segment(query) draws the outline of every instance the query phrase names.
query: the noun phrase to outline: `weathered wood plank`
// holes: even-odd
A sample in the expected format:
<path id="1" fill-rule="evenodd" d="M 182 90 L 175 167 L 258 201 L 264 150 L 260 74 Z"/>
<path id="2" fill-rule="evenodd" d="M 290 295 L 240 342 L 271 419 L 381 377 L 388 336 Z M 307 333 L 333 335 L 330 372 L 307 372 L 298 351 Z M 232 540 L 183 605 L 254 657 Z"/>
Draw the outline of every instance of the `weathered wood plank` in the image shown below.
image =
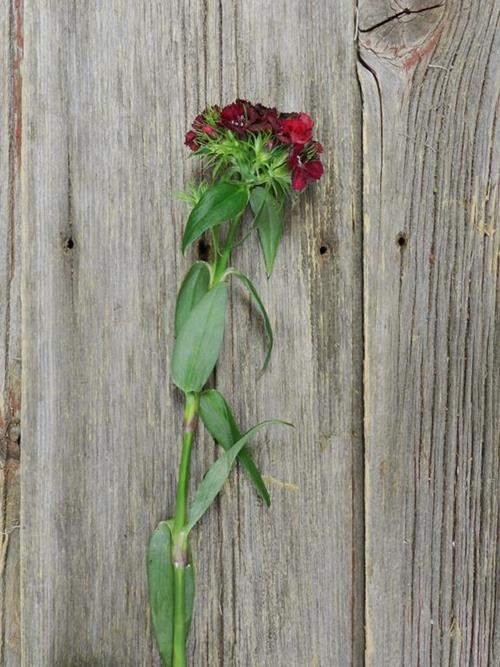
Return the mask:
<path id="1" fill-rule="evenodd" d="M 20 384 L 21 373 L 20 356 L 20 214 L 19 210 L 21 123 L 21 78 L 20 69 L 23 45 L 22 26 L 22 2 L 3 2 L 0 8 L 0 532 L 0 663 L 8 667 L 20 665 L 19 598 L 19 516 L 20 496 L 19 492 Z"/>
<path id="2" fill-rule="evenodd" d="M 151 529 L 172 507 L 178 454 L 179 406 L 168 378 L 181 218 L 180 207 L 171 197 L 185 182 L 182 139 L 185 126 L 182 53 L 179 48 L 179 7 L 172 3 L 26 3 L 25 135 L 24 222 L 23 318 L 26 335 L 23 341 L 23 393 L 26 401 L 22 427 L 27 446 L 23 455 L 23 665 L 159 665 L 150 632 L 145 577 L 145 551 Z"/>
<path id="3" fill-rule="evenodd" d="M 495 481 L 498 477 L 498 329 L 495 355 L 495 305 L 498 294 L 498 187 L 499 147 L 497 126 L 500 54 L 498 2 L 450 3 L 425 10 L 438 3 L 409 3 L 410 13 L 400 14 L 401 5 L 386 14 L 389 3 L 365 0 L 360 3 L 359 34 L 364 131 L 364 253 L 366 517 L 366 665 L 495 665 L 495 549 L 497 538 L 498 504 L 495 499 Z"/>
<path id="4" fill-rule="evenodd" d="M 271 512 L 262 509 L 244 477 L 236 474 L 194 538 L 200 584 L 190 653 L 194 665 L 360 665 L 364 663 L 363 499 L 366 510 L 366 665 L 494 665 L 496 507 L 493 484 L 498 474 L 498 357 L 494 355 L 495 308 L 498 285 L 498 133 L 497 129 L 498 9 L 492 0 L 478 10 L 465 4 L 360 2 L 358 18 L 363 119 L 363 157 L 355 66 L 354 3 L 207 2 L 72 4 L 27 2 L 23 165 L 23 665 L 159 665 L 150 634 L 144 572 L 145 545 L 155 523 L 172 511 L 177 463 L 180 402 L 168 379 L 174 295 L 188 263 L 177 250 L 186 209 L 172 198 L 196 169 L 181 144 L 189 120 L 206 104 L 244 95 L 289 108 L 305 108 L 317 117 L 326 148 L 327 176 L 320 189 L 293 208 L 272 281 L 267 285 L 257 245 L 239 248 L 234 261 L 257 282 L 275 324 L 277 344 L 270 372 L 256 380 L 262 353 L 258 315 L 234 288 L 229 329 L 215 383 L 230 399 L 244 427 L 266 416 L 290 417 L 298 426 L 294 435 L 274 431 L 261 440 L 258 457 L 274 492 Z M 19 374 L 19 221 L 21 3 L 15 0 L 1 13 L 0 292 L 2 447 L 2 531 L 17 525 Z M 6 665 L 19 665 L 16 531 L 10 533 L 3 577 L 2 657 Z M 211 440 L 202 435 L 195 456 L 195 480 L 216 455 Z M 364 231 L 358 225 L 362 160 Z M 363 408 L 366 466 L 363 490 Z"/>
<path id="5" fill-rule="evenodd" d="M 195 168 L 181 144 L 188 122 L 204 104 L 244 94 L 286 106 L 309 109 L 318 119 L 327 149 L 328 173 L 325 186 L 294 210 L 272 282 L 267 288 L 256 246 L 238 251 L 239 267 L 256 277 L 277 329 L 278 343 L 271 372 L 255 384 L 261 349 L 243 328 L 258 332 L 255 315 L 234 295 L 224 360 L 215 378 L 244 424 L 271 414 L 291 418 L 297 423 L 297 434 L 271 433 L 257 455 L 265 471 L 279 481 L 273 484 L 274 508 L 266 513 L 243 479 L 232 480 L 220 502 L 222 512 L 212 511 L 197 532 L 195 550 L 199 575 L 198 599 L 191 648 L 193 665 L 327 665 L 363 664 L 361 417 L 360 258 L 358 125 L 353 2 L 318 2 L 307 9 L 298 3 L 231 2 L 41 3 L 26 1 L 26 44 L 24 109 L 23 254 L 23 379 L 23 665 L 159 665 L 149 630 L 144 564 L 146 542 L 157 521 L 172 512 L 178 453 L 180 399 L 167 378 L 176 290 L 189 261 L 180 258 L 179 240 L 186 210 L 172 199 Z M 197 479 L 215 455 L 213 445 L 203 436 L 195 453 Z"/>
<path id="6" fill-rule="evenodd" d="M 221 562 L 219 578 L 204 578 L 202 586 L 216 586 L 222 610 L 220 647 L 210 644 L 214 618 L 207 617 L 201 635 L 211 646 L 204 664 L 341 666 L 363 664 L 363 593 L 361 371 L 362 367 L 359 196 L 359 93 L 355 76 L 356 54 L 353 43 L 354 9 L 352 2 L 317 2 L 306 8 L 297 2 L 255 2 L 225 3 L 222 18 L 223 48 L 221 61 L 224 99 L 246 96 L 288 109 L 307 109 L 318 120 L 318 135 L 325 141 L 326 175 L 319 188 L 300 202 L 288 216 L 287 230 L 271 281 L 267 282 L 257 240 L 234 253 L 234 264 L 254 279 L 271 315 L 277 337 L 270 370 L 258 379 L 263 357 L 262 327 L 257 313 L 236 284 L 232 292 L 231 329 L 217 373 L 217 386 L 230 398 L 245 428 L 261 419 L 277 415 L 295 422 L 295 433 L 274 430 L 259 440 L 258 458 L 265 472 L 278 481 L 271 483 L 273 502 L 270 512 L 257 505 L 254 492 L 243 474 L 234 477 L 221 501 L 221 509 L 200 532 L 199 541 L 206 541 L 208 530 L 214 539 L 206 553 L 210 561 Z M 300 28 L 301 39 L 289 38 Z"/>

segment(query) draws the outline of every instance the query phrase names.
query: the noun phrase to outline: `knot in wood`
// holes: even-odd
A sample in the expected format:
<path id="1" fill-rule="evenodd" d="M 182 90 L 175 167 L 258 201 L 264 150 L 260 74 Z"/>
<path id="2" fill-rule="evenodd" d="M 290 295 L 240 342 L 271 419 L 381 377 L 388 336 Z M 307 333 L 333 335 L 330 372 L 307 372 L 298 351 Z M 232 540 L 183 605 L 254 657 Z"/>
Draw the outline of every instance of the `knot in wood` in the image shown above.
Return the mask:
<path id="1" fill-rule="evenodd" d="M 445 8 L 445 0 L 438 1 L 434 0 L 361 0 L 359 7 L 359 44 L 362 49 L 367 49 L 382 58 L 390 60 L 406 69 L 411 68 L 427 55 L 433 51 L 440 38 L 442 21 Z"/>

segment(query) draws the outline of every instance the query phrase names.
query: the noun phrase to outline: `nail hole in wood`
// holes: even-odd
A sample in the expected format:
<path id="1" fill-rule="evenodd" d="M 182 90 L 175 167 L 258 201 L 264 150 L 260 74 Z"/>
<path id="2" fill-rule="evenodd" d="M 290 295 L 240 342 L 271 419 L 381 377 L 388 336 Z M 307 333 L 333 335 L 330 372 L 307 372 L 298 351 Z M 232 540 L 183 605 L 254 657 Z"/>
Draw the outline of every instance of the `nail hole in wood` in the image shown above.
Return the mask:
<path id="1" fill-rule="evenodd" d="M 201 239 L 198 243 L 198 255 L 200 260 L 206 261 L 209 257 L 211 248 L 210 245 L 205 240 Z"/>
<path id="2" fill-rule="evenodd" d="M 72 250 L 74 247 L 74 240 L 70 237 L 68 237 L 65 241 L 65 248 L 68 250 Z"/>
<path id="3" fill-rule="evenodd" d="M 319 249 L 320 254 L 323 255 L 327 254 L 327 253 L 329 249 L 327 245 L 321 245 Z"/>
<path id="4" fill-rule="evenodd" d="M 407 244 L 407 237 L 405 233 L 401 232 L 397 235 L 396 239 L 396 243 L 400 248 L 404 248 Z"/>

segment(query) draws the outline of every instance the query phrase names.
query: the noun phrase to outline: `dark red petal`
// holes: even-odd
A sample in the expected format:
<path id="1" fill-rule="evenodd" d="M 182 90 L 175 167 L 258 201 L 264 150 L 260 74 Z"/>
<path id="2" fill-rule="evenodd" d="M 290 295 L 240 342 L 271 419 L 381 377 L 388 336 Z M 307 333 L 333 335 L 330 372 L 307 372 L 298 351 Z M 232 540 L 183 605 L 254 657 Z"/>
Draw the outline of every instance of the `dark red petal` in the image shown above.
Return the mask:
<path id="1" fill-rule="evenodd" d="M 240 105 L 243 109 L 244 111 L 245 107 L 249 107 L 253 106 L 252 103 L 246 100 L 239 98 L 237 98 L 234 104 Z"/>
<path id="2" fill-rule="evenodd" d="M 294 170 L 292 178 L 292 188 L 297 191 L 302 191 L 306 187 L 307 183 L 307 178 L 305 174 L 302 169 L 299 168 Z"/>
<path id="3" fill-rule="evenodd" d="M 212 126 L 208 125 L 203 125 L 201 129 L 201 131 L 210 136 L 212 136 L 216 135 L 216 131 Z"/>
<path id="4" fill-rule="evenodd" d="M 310 141 L 312 134 L 312 129 L 308 127 L 299 119 L 285 119 L 282 123 L 282 129 L 284 134 L 289 137 L 291 142 L 298 145 L 303 145 Z"/>
<path id="5" fill-rule="evenodd" d="M 275 110 L 272 109 L 267 111 L 264 115 L 265 120 L 270 126 L 273 130 L 278 132 L 282 130 L 282 124 Z"/>
<path id="6" fill-rule="evenodd" d="M 277 135 L 278 139 L 283 143 L 290 144 L 291 142 L 291 140 L 287 133 L 281 131 L 277 133 Z"/>
<path id="7" fill-rule="evenodd" d="M 288 160 L 288 164 L 293 168 L 298 167 L 299 165 L 299 155 L 300 151 L 298 151 L 294 147 L 290 153 Z"/>
<path id="8" fill-rule="evenodd" d="M 232 121 L 236 120 L 241 117 L 244 113 L 245 109 L 243 104 L 241 101 L 237 101 L 227 106 L 222 109 L 221 118 L 227 121 Z"/>
<path id="9" fill-rule="evenodd" d="M 314 124 L 314 122 L 308 114 L 304 113 L 298 113 L 298 118 L 302 123 L 305 128 L 309 130 L 313 128 Z"/>
<path id="10" fill-rule="evenodd" d="M 306 172 L 308 177 L 313 180 L 319 180 L 323 174 L 324 171 L 323 166 L 320 160 L 314 160 L 304 164 L 304 169 Z"/>
<path id="11" fill-rule="evenodd" d="M 194 120 L 192 126 L 195 129 L 199 128 L 204 122 L 204 115 L 202 114 L 198 114 Z"/>
<path id="12" fill-rule="evenodd" d="M 185 140 L 185 145 L 189 146 L 190 149 L 194 151 L 197 150 L 198 146 L 195 141 L 197 135 L 195 131 L 191 130 L 186 133 Z"/>

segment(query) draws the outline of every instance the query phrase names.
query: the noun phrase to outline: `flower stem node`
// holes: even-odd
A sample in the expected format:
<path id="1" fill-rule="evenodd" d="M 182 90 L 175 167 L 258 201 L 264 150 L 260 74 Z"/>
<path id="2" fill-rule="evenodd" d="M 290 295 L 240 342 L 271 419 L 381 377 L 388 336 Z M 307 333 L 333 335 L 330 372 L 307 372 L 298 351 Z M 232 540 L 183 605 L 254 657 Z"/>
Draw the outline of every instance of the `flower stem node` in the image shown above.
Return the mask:
<path id="1" fill-rule="evenodd" d="M 182 532 L 173 538 L 172 553 L 172 563 L 175 568 L 183 567 L 187 567 L 189 563 L 188 544 L 188 540 L 187 533 Z"/>

